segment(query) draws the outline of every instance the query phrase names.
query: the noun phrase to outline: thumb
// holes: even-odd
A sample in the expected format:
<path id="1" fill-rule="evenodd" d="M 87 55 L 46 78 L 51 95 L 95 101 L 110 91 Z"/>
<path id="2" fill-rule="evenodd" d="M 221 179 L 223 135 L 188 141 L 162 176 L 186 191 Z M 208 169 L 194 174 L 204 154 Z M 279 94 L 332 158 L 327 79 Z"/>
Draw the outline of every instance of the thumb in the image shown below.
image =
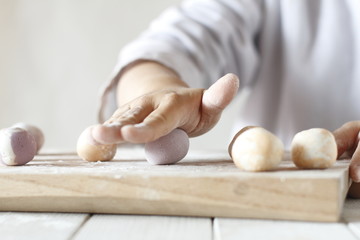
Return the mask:
<path id="1" fill-rule="evenodd" d="M 233 74 L 227 74 L 215 82 L 209 89 L 204 91 L 202 98 L 201 109 L 201 119 L 195 131 L 189 133 L 189 136 L 192 137 L 198 136 L 205 133 L 215 126 L 220 118 L 222 112 L 235 96 L 238 90 L 239 86 L 239 80 L 237 76 Z"/>
<path id="2" fill-rule="evenodd" d="M 338 148 L 338 158 L 344 153 L 347 151 L 355 150 L 356 146 L 357 147 L 360 136 L 360 121 L 351 121 L 353 122 L 348 122 L 344 124 L 333 132 Z"/>
<path id="3" fill-rule="evenodd" d="M 239 86 L 239 79 L 235 74 L 229 73 L 222 77 L 213 84 L 209 89 L 204 92 L 202 100 L 202 107 L 204 112 L 208 115 L 213 115 L 220 114 L 230 103 L 237 93 Z"/>

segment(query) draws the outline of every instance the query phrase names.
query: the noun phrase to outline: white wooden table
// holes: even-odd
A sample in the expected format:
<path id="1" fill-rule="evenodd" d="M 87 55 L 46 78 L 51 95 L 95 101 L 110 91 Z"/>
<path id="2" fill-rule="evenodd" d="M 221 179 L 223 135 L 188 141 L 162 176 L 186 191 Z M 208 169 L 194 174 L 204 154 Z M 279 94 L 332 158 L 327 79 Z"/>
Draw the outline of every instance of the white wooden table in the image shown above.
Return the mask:
<path id="1" fill-rule="evenodd" d="M 278 240 L 287 239 L 309 239 L 345 240 L 360 239 L 360 200 L 346 199 L 342 220 L 336 223 L 322 223 L 291 221 L 253 220 L 246 219 L 210 218 L 177 217 L 159 216 L 122 215 L 55 213 L 6 212 L 0 212 L 0 240 L 14 239 L 18 240 L 25 239 L 50 239 L 54 240 L 83 239 L 89 240 L 94 239 L 122 239 L 135 240 L 157 239 L 186 240 L 190 239 L 199 240 L 226 240 L 239 239 L 250 240 L 265 239 L 269 240 L 274 239 Z"/>

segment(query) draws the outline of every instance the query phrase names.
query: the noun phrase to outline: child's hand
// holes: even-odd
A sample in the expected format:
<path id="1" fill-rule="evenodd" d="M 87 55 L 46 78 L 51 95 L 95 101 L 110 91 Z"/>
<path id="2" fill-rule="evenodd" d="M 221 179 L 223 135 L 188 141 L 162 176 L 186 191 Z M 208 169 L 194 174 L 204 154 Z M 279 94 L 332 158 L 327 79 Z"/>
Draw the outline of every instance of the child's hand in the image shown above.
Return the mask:
<path id="1" fill-rule="evenodd" d="M 210 130 L 218 121 L 224 108 L 229 104 L 236 94 L 239 86 L 239 79 L 233 74 L 227 74 L 211 86 L 208 90 L 183 87 L 175 87 L 164 90 L 159 90 L 143 95 L 120 107 L 105 124 L 96 126 L 93 130 L 93 136 L 95 140 L 102 144 L 107 144 L 127 142 L 134 143 L 144 143 L 152 141 L 167 134 L 176 128 L 180 128 L 187 132 L 189 136 L 198 136 Z"/>
<path id="2" fill-rule="evenodd" d="M 338 149 L 338 158 L 344 154 L 351 158 L 350 169 L 349 168 L 350 173 L 350 177 L 354 182 L 351 187 L 348 194 L 352 197 L 360 198 L 360 150 L 359 144 L 360 132 L 360 121 L 352 121 L 345 124 L 333 132 L 337 143 Z"/>

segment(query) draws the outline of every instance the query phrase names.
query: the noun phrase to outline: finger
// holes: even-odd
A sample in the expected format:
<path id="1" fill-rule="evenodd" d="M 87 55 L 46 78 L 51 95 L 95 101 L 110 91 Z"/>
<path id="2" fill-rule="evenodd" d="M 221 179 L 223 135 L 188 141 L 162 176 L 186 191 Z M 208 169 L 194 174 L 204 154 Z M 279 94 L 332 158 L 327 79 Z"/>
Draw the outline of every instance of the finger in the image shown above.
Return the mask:
<path id="1" fill-rule="evenodd" d="M 358 137 L 360 129 L 360 121 L 355 121 L 353 122 L 349 122 L 345 124 L 333 132 L 337 144 L 338 150 L 338 158 L 346 152 L 346 151 L 351 150 L 356 148 L 358 141 Z"/>
<path id="2" fill-rule="evenodd" d="M 181 108 L 177 108 L 173 106 L 182 106 L 180 105 L 176 105 L 171 101 L 169 102 L 164 100 L 164 103 L 160 104 L 160 106 L 148 115 L 141 123 L 132 125 L 128 125 L 124 126 L 121 130 L 122 135 L 125 140 L 132 143 L 144 143 L 153 141 L 169 133 L 180 125 L 181 120 L 180 116 L 186 116 L 187 111 L 183 112 L 185 111 Z"/>
<path id="3" fill-rule="evenodd" d="M 136 124 L 143 121 L 144 118 L 151 112 L 153 108 L 149 105 L 147 106 L 139 106 L 131 108 L 126 111 L 122 111 L 120 110 L 115 113 L 111 118 L 111 119 L 102 125 L 96 125 L 93 129 L 92 135 L 95 140 L 102 144 L 116 144 L 121 143 L 125 141 L 122 135 L 121 130 L 122 127 L 129 124 Z"/>
<path id="4" fill-rule="evenodd" d="M 224 110 L 226 106 L 230 103 L 237 93 L 239 86 L 239 81 L 238 77 L 234 74 L 229 73 L 225 75 L 216 82 L 207 90 L 204 93 L 202 101 L 202 106 L 204 111 L 215 114 Z"/>
<path id="5" fill-rule="evenodd" d="M 109 124 L 117 123 L 121 123 L 121 125 L 124 125 L 130 123 L 136 123 L 136 121 L 143 121 L 141 120 L 154 109 L 153 105 L 152 104 L 149 100 L 145 98 L 146 99 L 139 99 L 130 104 L 124 105 L 118 108 L 110 118 L 106 121 L 105 121 L 104 125 Z"/>
<path id="6" fill-rule="evenodd" d="M 352 156 L 349 170 L 350 172 L 349 174 L 351 179 L 355 182 L 358 183 L 360 182 L 360 146 L 358 145 Z"/>
<path id="7" fill-rule="evenodd" d="M 118 144 L 124 142 L 124 140 L 121 134 L 121 128 L 122 126 L 118 124 L 110 124 L 106 125 L 95 125 L 93 128 L 92 132 L 92 136 L 94 140 L 101 144 Z"/>

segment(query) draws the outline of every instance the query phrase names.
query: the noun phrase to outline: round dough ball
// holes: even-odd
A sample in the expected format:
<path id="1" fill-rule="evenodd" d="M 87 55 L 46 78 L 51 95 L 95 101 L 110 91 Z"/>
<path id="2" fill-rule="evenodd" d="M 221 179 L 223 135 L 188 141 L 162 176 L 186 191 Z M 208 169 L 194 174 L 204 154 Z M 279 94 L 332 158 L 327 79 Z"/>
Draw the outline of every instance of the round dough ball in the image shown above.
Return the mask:
<path id="1" fill-rule="evenodd" d="M 10 166 L 24 165 L 33 159 L 36 153 L 36 149 L 37 147 L 35 139 L 32 134 L 25 130 L 20 128 L 15 128 L 7 128 L 0 130 L 0 161 L 4 164 Z"/>
<path id="2" fill-rule="evenodd" d="M 328 168 L 332 166 L 335 162 L 337 157 L 337 146 L 334 135 L 329 131 L 325 129 L 319 128 L 315 128 L 303 131 L 296 134 L 293 139 L 291 146 L 291 153 L 292 159 L 295 165 L 300 168 L 306 168 L 310 169 L 314 168 L 319 169 Z"/>
<path id="3" fill-rule="evenodd" d="M 21 128 L 27 131 L 31 134 L 32 134 L 35 139 L 37 146 L 37 152 L 40 150 L 43 145 L 45 140 L 43 132 L 37 127 L 36 126 L 24 123 L 17 123 L 12 126 L 13 127 Z"/>
<path id="4" fill-rule="evenodd" d="M 79 156 L 83 159 L 87 161 L 93 162 L 98 161 L 107 161 L 112 160 L 116 153 L 117 149 L 117 148 L 116 144 L 103 145 L 98 143 L 94 140 L 92 136 L 92 132 L 93 126 L 89 126 L 91 127 L 86 128 L 79 137 L 77 143 L 77 152 Z"/>
<path id="5" fill-rule="evenodd" d="M 188 136 L 186 132 L 180 129 L 174 129 L 173 131 L 166 135 L 154 141 L 145 144 L 145 154 L 146 158 L 149 163 L 157 165 L 168 164 L 173 164 L 183 159 L 187 155 L 189 148 L 189 140 Z"/>
<path id="6" fill-rule="evenodd" d="M 279 164 L 283 158 L 284 150 L 284 145 L 281 140 L 274 135 L 270 132 L 263 128 L 259 127 L 254 127 L 250 126 L 243 129 L 234 137 L 229 147 L 229 153 L 235 164 L 239 168 L 246 171 L 266 171 L 275 169 Z"/>

